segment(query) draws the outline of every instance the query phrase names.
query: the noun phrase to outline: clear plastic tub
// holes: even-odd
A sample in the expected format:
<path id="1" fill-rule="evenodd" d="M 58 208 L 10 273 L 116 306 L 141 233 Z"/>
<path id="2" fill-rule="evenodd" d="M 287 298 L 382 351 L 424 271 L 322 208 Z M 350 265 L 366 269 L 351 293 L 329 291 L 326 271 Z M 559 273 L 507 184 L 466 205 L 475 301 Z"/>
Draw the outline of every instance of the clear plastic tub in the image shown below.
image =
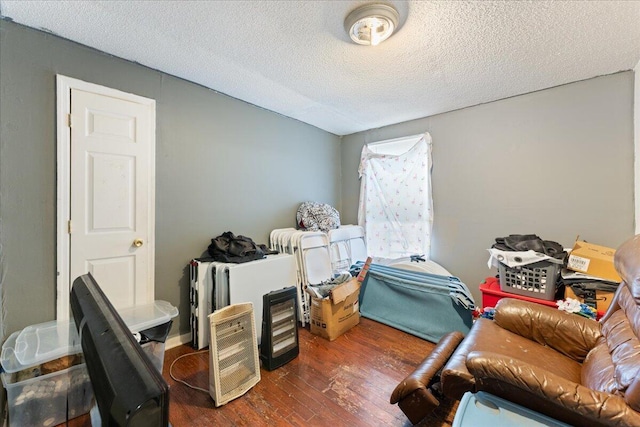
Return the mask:
<path id="1" fill-rule="evenodd" d="M 153 304 L 149 304 L 121 309 L 117 311 L 125 323 L 129 328 L 134 333 L 143 331 L 147 329 L 161 325 L 169 321 L 178 315 L 178 309 L 166 301 L 156 300 Z"/>
<path id="2" fill-rule="evenodd" d="M 165 342 L 160 342 L 152 341 L 141 345 L 142 348 L 147 355 L 151 360 L 154 365 L 160 373 L 162 373 L 163 367 L 165 347 Z"/>
<path id="3" fill-rule="evenodd" d="M 0 360 L 4 371 L 1 375 L 2 382 L 7 391 L 10 426 L 50 426 L 64 423 L 68 420 L 90 411 L 94 401 L 93 391 L 85 364 L 83 363 L 81 346 L 74 320 L 54 321 L 29 326 L 10 335 L 3 345 Z M 156 301 L 151 304 L 117 310 L 132 333 L 142 333 L 164 325 L 168 334 L 169 321 L 178 314 L 178 309 L 166 301 Z M 142 348 L 161 373 L 163 367 L 165 342 L 151 341 L 143 344 Z"/>
<path id="4" fill-rule="evenodd" d="M 133 333 L 143 333 L 148 330 L 165 325 L 178 315 L 178 309 L 165 301 L 157 300 L 152 304 L 145 305 L 117 310 L 125 323 Z M 164 342 L 165 336 L 162 342 L 156 341 L 151 341 L 141 345 L 141 346 L 161 374 L 163 368 L 165 344 Z"/>
<path id="5" fill-rule="evenodd" d="M 69 355 L 82 352 L 76 328 L 72 320 L 66 321 L 53 321 L 29 326 L 11 335 L 7 341 L 10 345 L 3 345 L 3 349 L 0 355 L 0 361 L 5 371 L 11 372 Z"/>
<path id="6" fill-rule="evenodd" d="M 5 372 L 0 376 L 7 393 L 10 426 L 47 426 L 60 424 L 88 412 L 94 401 L 93 391 L 85 364 L 83 362 L 81 350 L 76 343 L 77 334 L 69 326 L 72 322 L 49 322 L 38 325 L 33 325 L 10 335 L 3 345 L 0 360 Z M 24 365 L 19 359 L 27 361 Z"/>
<path id="7" fill-rule="evenodd" d="M 68 420 L 86 413 L 90 410 L 94 402 L 94 396 L 86 365 L 83 363 L 44 375 L 28 378 L 30 372 L 2 373 L 1 378 L 7 393 L 7 397 L 10 426 L 53 426 L 64 423 Z"/>
<path id="8" fill-rule="evenodd" d="M 505 400 L 488 393 L 479 391 L 475 394 L 468 392 L 463 395 L 453 420 L 452 427 L 498 426 L 539 427 L 570 427 L 569 425 L 529 409 Z"/>

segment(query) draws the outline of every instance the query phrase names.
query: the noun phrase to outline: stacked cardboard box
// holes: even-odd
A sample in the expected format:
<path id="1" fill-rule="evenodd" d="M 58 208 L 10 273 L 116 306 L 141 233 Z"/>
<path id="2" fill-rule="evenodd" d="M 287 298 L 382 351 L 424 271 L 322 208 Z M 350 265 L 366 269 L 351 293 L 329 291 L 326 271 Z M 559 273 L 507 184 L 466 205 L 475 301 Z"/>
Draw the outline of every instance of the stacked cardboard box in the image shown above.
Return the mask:
<path id="1" fill-rule="evenodd" d="M 360 282 L 354 278 L 337 286 L 330 291 L 330 295 L 325 298 L 319 298 L 312 295 L 310 311 L 310 332 L 332 341 L 359 323 L 359 298 Z"/>
<path id="2" fill-rule="evenodd" d="M 622 280 L 615 269 L 614 262 L 615 249 L 578 240 L 575 243 L 568 260 L 567 265 L 567 269 L 584 274 L 586 278 L 596 279 L 607 282 L 618 283 Z M 615 293 L 611 290 L 605 290 L 597 289 L 585 296 L 578 296 L 570 286 L 566 286 L 565 291 L 565 298 L 573 298 L 590 305 L 594 305 L 598 312 L 602 313 L 606 311 L 610 305 Z"/>

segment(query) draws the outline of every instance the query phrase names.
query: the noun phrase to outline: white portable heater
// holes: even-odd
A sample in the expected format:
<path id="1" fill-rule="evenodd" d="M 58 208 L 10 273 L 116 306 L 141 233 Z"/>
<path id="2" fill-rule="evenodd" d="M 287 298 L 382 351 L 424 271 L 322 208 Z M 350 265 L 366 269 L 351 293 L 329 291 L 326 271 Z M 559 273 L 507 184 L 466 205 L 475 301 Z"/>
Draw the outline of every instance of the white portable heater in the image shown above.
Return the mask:
<path id="1" fill-rule="evenodd" d="M 227 306 L 209 315 L 210 327 L 210 343 L 209 392 L 217 407 L 223 405 L 236 398 L 241 396 L 260 381 L 260 370 L 253 305 L 252 303 L 242 303 Z"/>

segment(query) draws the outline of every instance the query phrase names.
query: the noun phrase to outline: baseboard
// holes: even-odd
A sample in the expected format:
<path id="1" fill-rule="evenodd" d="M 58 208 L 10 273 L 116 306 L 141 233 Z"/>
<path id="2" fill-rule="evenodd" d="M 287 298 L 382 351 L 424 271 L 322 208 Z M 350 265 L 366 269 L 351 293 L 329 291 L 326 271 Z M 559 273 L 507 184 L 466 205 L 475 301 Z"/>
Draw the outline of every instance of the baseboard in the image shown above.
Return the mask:
<path id="1" fill-rule="evenodd" d="M 181 345 L 188 344 L 191 342 L 191 333 L 188 333 L 180 335 L 170 337 L 166 340 L 165 345 L 165 349 L 170 349 Z"/>

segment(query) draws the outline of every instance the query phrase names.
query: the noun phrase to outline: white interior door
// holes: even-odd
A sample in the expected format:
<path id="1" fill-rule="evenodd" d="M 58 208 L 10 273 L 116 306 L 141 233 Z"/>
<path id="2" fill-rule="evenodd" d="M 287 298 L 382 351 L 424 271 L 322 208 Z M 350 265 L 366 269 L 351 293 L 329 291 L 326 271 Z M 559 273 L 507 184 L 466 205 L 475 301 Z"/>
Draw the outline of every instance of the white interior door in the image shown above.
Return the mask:
<path id="1" fill-rule="evenodd" d="M 154 186 L 155 104 L 105 88 L 98 91 L 91 87 L 69 87 L 70 115 L 68 178 L 69 191 L 68 210 L 68 284 L 58 291 L 58 319 L 68 317 L 68 299 L 63 301 L 75 278 L 88 272 L 92 274 L 114 306 L 118 308 L 150 303 L 154 300 L 154 232 Z"/>

